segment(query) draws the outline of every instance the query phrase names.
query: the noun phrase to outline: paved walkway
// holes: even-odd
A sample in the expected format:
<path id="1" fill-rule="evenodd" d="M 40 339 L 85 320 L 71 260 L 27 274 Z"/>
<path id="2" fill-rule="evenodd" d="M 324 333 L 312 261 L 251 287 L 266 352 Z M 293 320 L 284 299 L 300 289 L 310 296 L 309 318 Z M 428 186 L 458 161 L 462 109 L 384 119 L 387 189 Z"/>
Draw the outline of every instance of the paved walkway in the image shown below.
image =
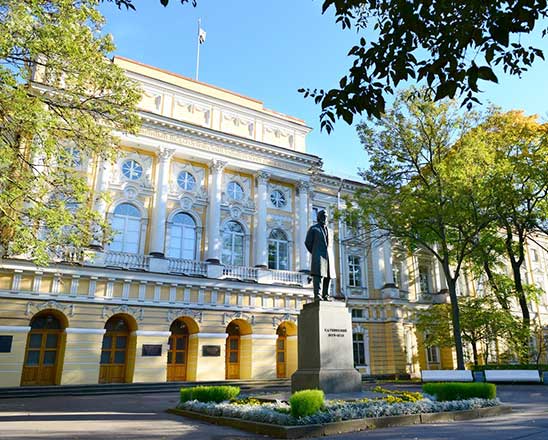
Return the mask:
<path id="1" fill-rule="evenodd" d="M 263 438 L 249 433 L 194 421 L 165 413 L 163 409 L 177 405 L 178 393 L 102 396 L 78 396 L 10 399 L 0 400 L 0 439 L 95 439 L 131 439 L 170 440 L 174 439 L 197 440 L 243 440 Z M 360 439 L 376 440 L 409 439 L 447 440 L 452 439 L 481 440 L 485 439 L 508 440 L 548 440 L 548 386 L 508 386 L 499 386 L 499 396 L 504 402 L 512 405 L 515 409 L 514 413 L 501 417 L 448 424 L 422 425 L 385 429 L 326 437 L 333 440 Z M 398 386 L 398 387 L 416 391 L 417 387 Z"/>

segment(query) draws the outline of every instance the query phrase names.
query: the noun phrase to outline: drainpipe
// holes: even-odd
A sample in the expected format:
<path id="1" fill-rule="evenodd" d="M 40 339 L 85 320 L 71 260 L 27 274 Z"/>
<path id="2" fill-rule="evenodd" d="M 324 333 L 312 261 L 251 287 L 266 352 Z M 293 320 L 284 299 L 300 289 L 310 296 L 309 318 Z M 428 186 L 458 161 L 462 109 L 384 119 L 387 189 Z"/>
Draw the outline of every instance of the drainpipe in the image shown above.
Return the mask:
<path id="1" fill-rule="evenodd" d="M 345 305 L 348 305 L 348 299 L 346 289 L 343 284 L 344 280 L 344 272 L 343 253 L 342 226 L 342 222 L 340 217 L 338 221 L 339 237 L 339 275 L 340 289 L 345 299 Z M 341 208 L 341 193 L 343 185 L 344 179 L 340 177 L 340 184 L 337 193 L 337 209 L 340 210 Z"/>

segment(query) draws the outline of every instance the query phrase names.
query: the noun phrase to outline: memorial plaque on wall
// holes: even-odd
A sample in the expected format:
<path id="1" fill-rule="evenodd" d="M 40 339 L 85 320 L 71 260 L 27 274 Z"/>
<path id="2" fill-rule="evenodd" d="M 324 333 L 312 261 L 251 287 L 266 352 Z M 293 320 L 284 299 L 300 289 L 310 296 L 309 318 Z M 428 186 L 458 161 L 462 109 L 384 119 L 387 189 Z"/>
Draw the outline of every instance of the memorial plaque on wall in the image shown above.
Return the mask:
<path id="1" fill-rule="evenodd" d="M 219 357 L 221 354 L 221 346 L 219 345 L 203 345 L 202 348 L 202 355 L 205 357 Z"/>
<path id="2" fill-rule="evenodd" d="M 0 353 L 7 353 L 11 352 L 11 351 L 13 336 L 7 335 L 0 335 Z"/>
<path id="3" fill-rule="evenodd" d="M 143 344 L 142 347 L 142 355 L 143 357 L 148 356 L 148 357 L 157 356 L 161 356 L 162 352 L 162 345 L 160 344 Z"/>

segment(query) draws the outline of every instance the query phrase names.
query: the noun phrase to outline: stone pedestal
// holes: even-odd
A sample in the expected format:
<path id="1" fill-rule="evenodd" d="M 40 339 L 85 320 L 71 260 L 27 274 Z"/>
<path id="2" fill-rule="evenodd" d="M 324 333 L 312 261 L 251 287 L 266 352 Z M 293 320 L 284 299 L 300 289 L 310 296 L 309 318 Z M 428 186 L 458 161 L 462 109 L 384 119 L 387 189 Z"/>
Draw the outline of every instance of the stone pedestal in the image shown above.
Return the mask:
<path id="1" fill-rule="evenodd" d="M 307 389 L 321 389 L 326 393 L 361 392 L 361 375 L 353 368 L 353 353 L 351 315 L 343 302 L 322 302 L 304 304 L 298 320 L 298 369 L 292 376 L 292 392 Z"/>

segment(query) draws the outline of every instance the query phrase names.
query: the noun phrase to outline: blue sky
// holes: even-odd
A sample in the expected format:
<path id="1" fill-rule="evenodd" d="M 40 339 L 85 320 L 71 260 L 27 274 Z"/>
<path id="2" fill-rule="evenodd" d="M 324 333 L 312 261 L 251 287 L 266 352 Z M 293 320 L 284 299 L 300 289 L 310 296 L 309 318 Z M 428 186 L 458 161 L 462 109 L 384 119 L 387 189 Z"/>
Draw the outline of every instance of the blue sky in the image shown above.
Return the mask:
<path id="1" fill-rule="evenodd" d="M 100 8 L 107 20 L 105 31 L 113 34 L 117 49 L 117 54 L 191 77 L 195 76 L 197 21 L 201 17 L 203 29 L 207 32 L 207 40 L 201 47 L 199 80 L 264 101 L 265 107 L 304 119 L 313 130 L 307 141 L 308 152 L 323 157 L 325 172 L 357 178 L 357 169 L 368 164 L 354 129 L 342 121 L 336 124 L 334 133 L 330 135 L 319 130 L 320 107 L 297 92 L 300 87 L 322 88 L 327 89 L 335 86 L 350 64 L 350 59 L 345 56 L 357 39 L 355 31 L 342 31 L 334 21 L 332 13 L 321 14 L 322 0 L 199 0 L 196 8 L 171 0 L 167 8 L 162 7 L 159 0 L 134 0 L 137 11 L 118 10 L 112 3 L 103 3 Z M 520 108 L 528 114 L 536 113 L 548 120 L 548 63 L 541 60 L 522 78 L 512 78 L 498 72 L 500 85 L 488 85 L 480 98 L 484 103 L 491 102 L 507 109 Z M 548 53 L 548 39 L 532 41 Z"/>

